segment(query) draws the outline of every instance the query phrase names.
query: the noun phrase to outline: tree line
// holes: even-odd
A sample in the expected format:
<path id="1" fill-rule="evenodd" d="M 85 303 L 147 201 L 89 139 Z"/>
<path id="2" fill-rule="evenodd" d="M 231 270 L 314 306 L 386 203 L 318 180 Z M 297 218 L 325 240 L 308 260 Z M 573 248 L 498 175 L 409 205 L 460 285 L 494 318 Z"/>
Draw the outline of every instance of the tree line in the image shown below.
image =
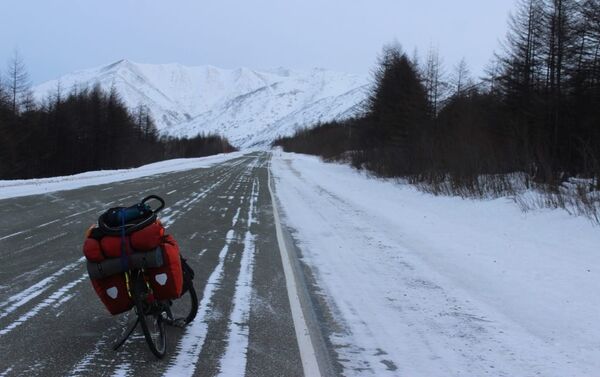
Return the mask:
<path id="1" fill-rule="evenodd" d="M 363 112 L 353 119 L 323 123 L 313 128 L 298 131 L 294 136 L 281 138 L 273 142 L 286 150 L 319 155 L 327 158 L 347 160 L 359 168 L 365 168 L 385 177 L 407 177 L 411 182 L 427 184 L 433 190 L 441 185 L 455 191 L 478 195 L 487 190 L 502 192 L 510 189 L 509 173 L 518 173 L 524 180 L 524 185 L 539 185 L 549 190 L 558 190 L 563 182 L 574 177 L 586 178 L 591 190 L 600 190 L 600 0 L 521 0 L 509 21 L 509 31 L 501 52 L 494 56 L 482 79 L 474 81 L 464 60 L 457 65 L 450 74 L 446 74 L 442 60 L 435 49 L 431 49 L 423 63 L 419 62 L 418 54 L 409 58 L 398 45 L 385 46 L 374 73 L 374 82 Z"/>
<path id="2" fill-rule="evenodd" d="M 99 85 L 89 88 L 74 89 L 65 95 L 60 85 L 40 103 L 35 102 L 23 60 L 16 53 L 9 63 L 6 73 L 0 79 L 0 179 L 34 178 L 73 174 L 86 171 L 104 169 L 128 168 L 166 159 L 184 157 L 199 157 L 235 150 L 225 138 L 215 135 L 200 135 L 187 139 L 160 136 L 148 109 L 141 105 L 134 109 L 128 109 L 114 88 L 107 92 L 102 90 Z"/>

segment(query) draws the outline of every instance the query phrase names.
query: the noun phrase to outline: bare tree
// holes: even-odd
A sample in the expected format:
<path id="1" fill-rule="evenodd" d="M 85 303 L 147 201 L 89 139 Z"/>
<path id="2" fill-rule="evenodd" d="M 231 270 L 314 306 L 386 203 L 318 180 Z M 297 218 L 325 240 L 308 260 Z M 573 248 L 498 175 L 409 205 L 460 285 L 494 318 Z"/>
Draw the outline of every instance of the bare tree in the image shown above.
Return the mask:
<path id="1" fill-rule="evenodd" d="M 424 76 L 428 100 L 431 110 L 431 116 L 436 117 L 439 111 L 439 105 L 445 93 L 446 84 L 443 80 L 444 72 L 443 63 L 439 55 L 438 49 L 432 46 L 429 50 L 427 58 Z"/>
<path id="2" fill-rule="evenodd" d="M 547 45 L 547 57 L 548 61 L 547 78 L 551 95 L 561 98 L 564 81 L 565 62 L 572 35 L 571 31 L 572 23 L 572 19 L 574 15 L 575 0 L 550 0 L 547 12 L 547 16 L 549 20 L 549 28 L 547 36 L 548 40 Z"/>
<path id="3" fill-rule="evenodd" d="M 466 58 L 462 58 L 459 63 L 455 66 L 454 71 L 451 82 L 454 90 L 454 95 L 462 96 L 466 90 L 473 85 L 473 83 L 468 65 L 465 59 Z"/>
<path id="4" fill-rule="evenodd" d="M 57 103 L 61 103 L 63 99 L 63 89 L 61 79 L 57 80 L 54 97 L 54 101 Z"/>
<path id="5" fill-rule="evenodd" d="M 10 103 L 13 114 L 17 114 L 20 110 L 20 106 L 29 95 L 30 88 L 31 86 L 28 74 L 23 60 L 18 51 L 15 49 L 13 56 L 9 61 L 8 64 L 7 74 L 9 98 Z"/>
<path id="6" fill-rule="evenodd" d="M 419 56 L 419 52 L 417 47 L 416 46 L 413 50 L 413 55 L 412 53 L 411 61 L 415 68 L 421 73 L 421 69 L 420 68 L 421 64 Z"/>
<path id="7" fill-rule="evenodd" d="M 497 94 L 499 89 L 498 84 L 501 75 L 502 69 L 500 60 L 495 56 L 486 66 L 484 69 L 484 76 L 482 79 L 483 83 L 487 85 L 488 91 L 492 94 Z"/>
<path id="8" fill-rule="evenodd" d="M 576 43 L 576 25 L 577 9 L 579 5 L 576 0 L 547 0 L 546 12 L 547 24 L 546 43 L 547 75 L 547 101 L 546 101 L 548 125 L 552 130 L 552 147 L 551 151 L 553 167 L 555 169 L 563 163 L 559 157 L 563 150 L 569 149 L 564 137 L 568 127 L 563 108 L 565 89 L 569 76 L 570 67 L 577 64 L 572 61 L 575 54 L 574 47 Z"/>
<path id="9" fill-rule="evenodd" d="M 136 109 L 134 113 L 135 121 L 140 131 L 142 136 L 146 138 L 155 138 L 159 135 L 149 110 L 148 107 L 142 104 L 139 104 Z"/>
<path id="10" fill-rule="evenodd" d="M 596 87 L 600 84 L 598 74 L 600 71 L 599 67 L 600 59 L 600 0 L 583 0 L 578 4 L 577 13 L 574 18 L 573 27 L 573 36 L 572 51 L 570 54 L 572 62 L 567 68 L 569 79 L 573 80 L 578 89 Z"/>
<path id="11" fill-rule="evenodd" d="M 600 0 L 584 0 L 581 6 L 581 20 L 579 29 L 582 33 L 583 44 L 582 53 L 583 67 L 586 71 L 589 81 L 590 87 L 596 87 L 600 86 Z"/>
<path id="12" fill-rule="evenodd" d="M 21 97 L 21 102 L 20 104 L 23 110 L 27 112 L 30 112 L 36 109 L 37 104 L 36 103 L 35 97 L 33 91 L 29 89 L 25 91 Z"/>
<path id="13" fill-rule="evenodd" d="M 3 105 L 8 103 L 8 93 L 5 84 L 4 79 L 1 73 L 0 74 L 0 105 Z"/>
<path id="14" fill-rule="evenodd" d="M 544 55 L 546 35 L 546 14 L 544 0 L 520 0 L 516 12 L 510 15 L 508 32 L 503 48 L 503 54 L 496 56 L 500 66 L 498 81 L 501 92 L 508 100 L 509 107 L 519 114 L 528 114 L 533 101 L 534 93 L 540 91 L 544 85 L 545 65 L 545 59 Z"/>

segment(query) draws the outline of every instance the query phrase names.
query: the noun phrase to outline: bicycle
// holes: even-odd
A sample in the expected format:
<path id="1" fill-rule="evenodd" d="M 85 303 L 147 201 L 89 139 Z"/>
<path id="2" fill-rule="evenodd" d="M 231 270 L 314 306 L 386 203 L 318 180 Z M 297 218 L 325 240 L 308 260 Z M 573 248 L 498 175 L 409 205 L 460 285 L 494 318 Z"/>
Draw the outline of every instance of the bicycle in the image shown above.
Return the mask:
<path id="1" fill-rule="evenodd" d="M 89 275 L 96 291 L 112 314 L 135 310 L 135 320 L 126 327 L 124 332 L 112 347 L 116 351 L 124 344 L 139 324 L 150 349 L 157 358 L 162 358 L 166 353 L 166 325 L 182 328 L 194 320 L 198 311 L 198 298 L 193 284 L 194 272 L 181 255 L 174 239 L 170 236 L 164 234 L 164 227 L 157 219 L 157 215 L 165 206 L 164 200 L 156 195 L 152 195 L 145 198 L 139 203 L 130 207 L 115 207 L 108 210 L 99 217 L 97 226 L 89 229 L 84 247 Z M 119 284 L 122 294 L 118 302 L 107 303 L 108 298 L 117 300 Z M 152 200 L 158 201 L 161 205 L 154 209 L 148 204 Z M 142 238 L 134 242 L 135 234 L 143 234 Z M 135 246 L 147 251 L 129 250 Z M 103 245 L 104 237 L 109 237 L 108 243 Z M 180 274 L 171 270 L 179 271 L 177 266 L 181 266 Z M 110 252 L 106 259 L 104 252 Z M 181 280 L 174 277 L 179 275 Z M 150 277 L 155 278 L 150 282 Z"/>
<path id="2" fill-rule="evenodd" d="M 136 319 L 126 330 L 122 337 L 113 345 L 113 350 L 118 350 L 134 331 L 139 323 L 146 341 L 151 351 L 156 357 L 161 358 L 166 354 L 166 333 L 165 324 L 182 328 L 195 319 L 198 309 L 198 298 L 193 283 L 193 272 L 182 257 L 183 277 L 184 281 L 182 296 L 176 300 L 159 301 L 154 299 L 149 285 L 143 273 L 143 269 L 139 269 L 128 272 L 128 289 L 134 304 Z"/>

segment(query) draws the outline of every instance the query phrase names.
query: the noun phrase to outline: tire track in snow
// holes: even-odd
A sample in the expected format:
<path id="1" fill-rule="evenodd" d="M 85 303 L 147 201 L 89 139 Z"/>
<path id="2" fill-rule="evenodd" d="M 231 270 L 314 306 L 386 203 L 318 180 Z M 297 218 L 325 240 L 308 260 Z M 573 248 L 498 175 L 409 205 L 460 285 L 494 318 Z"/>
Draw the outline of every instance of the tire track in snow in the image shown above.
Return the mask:
<path id="1" fill-rule="evenodd" d="M 68 375 L 70 377 L 78 377 L 83 375 L 87 372 L 89 367 L 93 365 L 96 358 L 101 352 L 101 348 L 106 344 L 106 340 L 103 338 L 95 344 L 93 350 L 85 355 L 74 367 Z"/>
<path id="2" fill-rule="evenodd" d="M 60 277 L 67 272 L 73 270 L 82 264 L 85 258 L 82 257 L 76 261 L 62 268 L 48 277 L 44 278 L 44 279 L 19 293 L 10 297 L 5 301 L 0 304 L 0 308 L 10 305 L 0 313 L 0 319 L 5 317 L 30 301 L 43 293 Z"/>
<path id="3" fill-rule="evenodd" d="M 161 221 L 166 228 L 171 225 L 194 208 L 194 205 L 204 198 L 230 178 L 231 178 L 233 169 L 230 169 L 223 173 L 222 177 L 210 186 L 199 193 L 194 193 L 195 196 L 191 199 L 187 198 L 179 201 L 169 208 L 163 211 L 163 216 L 161 217 Z M 174 209 L 178 207 L 183 207 L 180 210 Z"/>
<path id="4" fill-rule="evenodd" d="M 240 271 L 235 284 L 235 293 L 233 299 L 233 308 L 229 320 L 228 337 L 226 341 L 226 350 L 220 362 L 220 376 L 241 376 L 245 374 L 247 359 L 247 353 L 249 338 L 249 329 L 248 325 L 250 310 L 250 304 L 252 292 L 252 279 L 254 266 L 255 244 L 255 236 L 251 233 L 250 228 L 255 221 L 255 208 L 258 198 L 258 181 L 255 179 L 253 183 L 247 222 L 247 228 L 244 239 L 244 248 L 240 264 Z M 239 207 L 234 222 L 234 226 L 239 214 Z"/>
<path id="5" fill-rule="evenodd" d="M 105 347 L 111 348 L 112 346 L 109 341 L 111 334 L 118 330 L 122 332 L 118 335 L 121 335 L 129 325 L 128 321 L 132 320 L 131 315 L 126 315 L 126 316 L 119 318 L 116 324 L 107 328 L 98 341 L 94 345 L 91 351 L 87 353 L 75 364 L 67 375 L 70 377 L 76 377 L 90 375 L 91 370 L 107 370 L 112 367 L 115 359 L 114 357 L 114 353 L 110 352 L 108 360 L 104 353 Z M 124 352 L 120 356 L 130 356 L 128 353 Z"/>
<path id="6" fill-rule="evenodd" d="M 40 229 L 57 222 L 66 220 L 77 216 L 86 213 L 93 211 L 99 211 L 95 208 L 91 208 L 84 211 L 77 212 L 59 219 L 52 220 L 52 221 L 40 224 L 29 229 L 22 230 L 5 236 L 0 237 L 0 241 L 11 238 L 18 235 L 22 235 L 30 232 L 34 229 Z"/>
<path id="7" fill-rule="evenodd" d="M 61 288 L 37 305 L 32 309 L 14 321 L 4 328 L 0 329 L 0 337 L 1 337 L 27 321 L 36 315 L 42 310 L 58 301 L 71 289 L 82 281 L 87 278 L 87 273 L 84 273 L 81 277 L 69 283 Z"/>
<path id="8" fill-rule="evenodd" d="M 237 224 L 238 216 L 232 222 L 232 229 L 229 230 L 226 237 L 226 243 L 219 255 L 219 262 L 209 277 L 202 299 L 199 305 L 198 319 L 186 328 L 186 332 L 180 341 L 178 346 L 179 352 L 170 366 L 165 372 L 164 376 L 176 375 L 179 376 L 192 376 L 197 366 L 198 360 L 204 346 L 208 330 L 208 323 L 205 319 L 208 313 L 209 304 L 212 300 L 217 286 L 221 285 L 223 280 L 225 259 L 228 253 L 230 245 L 235 239 L 235 234 L 233 228 Z M 253 163 L 249 164 L 242 174 L 238 177 L 237 182 L 233 182 L 226 191 L 228 192 L 234 187 L 239 188 L 241 178 L 247 176 L 257 163 L 258 158 Z M 251 224 L 254 221 L 252 217 L 247 224 Z M 255 204 L 251 204 L 251 214 Z M 227 178 L 231 178 L 230 173 Z"/>
<path id="9" fill-rule="evenodd" d="M 24 231 L 20 231 L 1 237 L 0 236 L 0 241 L 16 236 L 25 233 L 29 231 L 27 230 L 22 230 Z"/>
<path id="10" fill-rule="evenodd" d="M 68 233 L 66 232 L 62 232 L 46 239 L 14 251 L 9 251 L 4 255 L 5 257 L 9 255 L 17 254 L 37 248 L 46 244 L 53 241 L 68 235 Z"/>
<path id="11" fill-rule="evenodd" d="M 197 319 L 187 326 L 183 336 L 180 340 L 177 348 L 178 352 L 174 360 L 164 373 L 163 376 L 167 377 L 172 376 L 180 376 L 178 377 L 191 376 L 194 374 L 199 356 L 205 341 L 208 328 L 208 323 L 203 319 L 207 317 L 209 308 L 209 304 L 212 300 L 215 288 L 222 283 L 225 259 L 229 251 L 230 244 L 234 239 L 234 232 L 231 228 L 226 235 L 226 242 L 223 248 L 219 254 L 219 261 L 216 267 L 210 275 L 203 293 L 203 297 L 199 305 L 199 310 L 197 314 Z"/>
<path id="12" fill-rule="evenodd" d="M 114 377 L 124 377 L 128 376 L 131 367 L 131 363 L 129 362 L 127 362 L 127 363 L 119 365 L 112 375 Z"/>
<path id="13" fill-rule="evenodd" d="M 238 218 L 240 214 L 241 208 L 238 208 L 235 215 L 234 216 L 232 220 L 232 227 L 235 226 L 238 220 Z"/>

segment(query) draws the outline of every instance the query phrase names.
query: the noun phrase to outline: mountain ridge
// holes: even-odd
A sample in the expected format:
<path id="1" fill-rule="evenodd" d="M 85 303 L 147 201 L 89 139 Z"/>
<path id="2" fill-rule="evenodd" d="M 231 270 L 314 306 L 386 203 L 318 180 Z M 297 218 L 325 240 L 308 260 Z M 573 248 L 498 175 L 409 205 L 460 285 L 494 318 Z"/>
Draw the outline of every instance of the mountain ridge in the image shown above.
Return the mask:
<path id="1" fill-rule="evenodd" d="M 296 130 L 319 122 L 346 118 L 357 113 L 367 94 L 368 80 L 366 76 L 331 71 L 321 68 L 314 68 L 310 70 L 297 70 L 281 67 L 259 71 L 244 67 L 229 69 L 219 68 L 211 65 L 187 66 L 178 63 L 156 64 L 144 64 L 122 59 L 104 66 L 76 71 L 34 87 L 34 95 L 40 100 L 55 90 L 59 84 L 63 89 L 88 88 L 98 84 L 105 90 L 115 89 L 128 107 L 133 110 L 142 104 L 150 110 L 160 134 L 184 137 L 194 136 L 200 133 L 215 133 L 225 136 L 235 145 L 242 148 L 269 145 L 276 137 L 291 135 Z"/>

